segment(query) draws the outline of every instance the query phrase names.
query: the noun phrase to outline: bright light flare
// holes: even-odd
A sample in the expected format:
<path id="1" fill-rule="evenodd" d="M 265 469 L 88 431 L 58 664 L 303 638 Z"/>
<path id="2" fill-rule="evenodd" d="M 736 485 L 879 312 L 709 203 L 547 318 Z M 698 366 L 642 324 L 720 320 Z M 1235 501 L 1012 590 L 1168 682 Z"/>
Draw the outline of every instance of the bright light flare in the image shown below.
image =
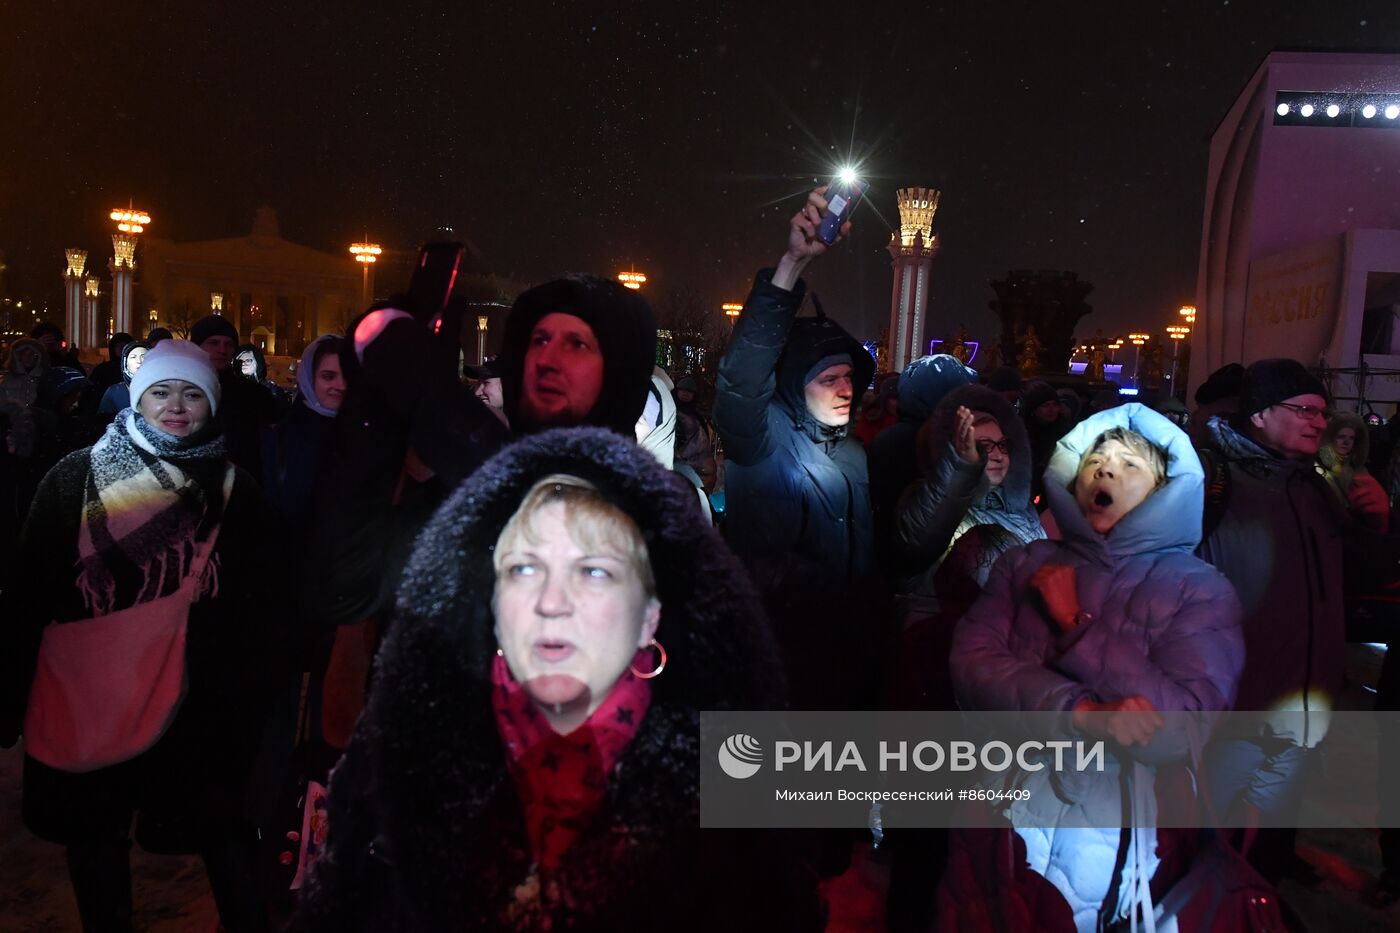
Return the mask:
<path id="1" fill-rule="evenodd" d="M 1290 112 L 1290 106 L 1285 103 L 1280 103 L 1276 109 L 1276 113 L 1280 116 L 1287 116 Z"/>
<path id="2" fill-rule="evenodd" d="M 1375 117 L 1378 108 L 1371 104 L 1367 104 L 1362 109 L 1362 116 L 1366 119 L 1371 119 Z"/>
<path id="3" fill-rule="evenodd" d="M 349 249 L 356 261 L 367 264 L 376 262 L 382 251 L 381 246 L 375 243 L 359 242 L 351 245 Z"/>
<path id="4" fill-rule="evenodd" d="M 1340 107 L 1336 104 L 1330 104 L 1326 109 L 1326 115 L 1330 118 L 1336 118 L 1340 113 Z"/>
<path id="5" fill-rule="evenodd" d="M 1386 107 L 1385 112 L 1385 117 L 1390 120 L 1394 120 L 1400 117 L 1400 105 L 1395 105 L 1393 104 Z"/>
<path id="6" fill-rule="evenodd" d="M 1312 116 L 1314 112 L 1314 107 L 1310 104 L 1304 104 L 1300 109 L 1300 113 L 1304 118 L 1308 118 Z"/>
<path id="7" fill-rule="evenodd" d="M 838 173 L 838 177 L 842 184 L 849 186 L 855 183 L 858 179 L 858 174 L 853 166 L 842 166 Z"/>
<path id="8" fill-rule="evenodd" d="M 124 210 L 119 208 L 111 211 L 109 215 L 110 219 L 117 222 L 117 229 L 124 233 L 138 234 L 144 231 L 144 226 L 151 223 L 151 217 L 146 212 L 129 208 Z"/>

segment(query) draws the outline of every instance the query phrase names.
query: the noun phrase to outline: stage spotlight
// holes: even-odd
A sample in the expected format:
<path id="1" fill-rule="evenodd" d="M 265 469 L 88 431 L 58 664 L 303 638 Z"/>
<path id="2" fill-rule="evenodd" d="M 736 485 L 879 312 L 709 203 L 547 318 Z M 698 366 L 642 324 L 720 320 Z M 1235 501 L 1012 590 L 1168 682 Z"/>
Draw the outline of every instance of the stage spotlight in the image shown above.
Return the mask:
<path id="1" fill-rule="evenodd" d="M 1366 119 L 1371 119 L 1375 116 L 1377 111 L 1375 106 L 1371 104 L 1368 104 L 1363 107 L 1361 112 L 1363 117 Z"/>
<path id="2" fill-rule="evenodd" d="M 1400 106 L 1392 104 L 1385 108 L 1385 115 L 1387 119 L 1394 120 L 1400 117 Z"/>
<path id="3" fill-rule="evenodd" d="M 1307 118 L 1312 116 L 1314 112 L 1314 107 L 1310 104 L 1305 104 L 1300 108 L 1300 112 L 1303 117 Z"/>
<path id="4" fill-rule="evenodd" d="M 1340 107 L 1336 104 L 1330 104 L 1326 109 L 1326 113 L 1329 118 L 1336 118 L 1340 113 Z"/>
<path id="5" fill-rule="evenodd" d="M 1284 103 L 1280 103 L 1276 109 L 1276 113 L 1280 116 L 1287 116 L 1290 112 L 1290 108 L 1288 104 Z"/>

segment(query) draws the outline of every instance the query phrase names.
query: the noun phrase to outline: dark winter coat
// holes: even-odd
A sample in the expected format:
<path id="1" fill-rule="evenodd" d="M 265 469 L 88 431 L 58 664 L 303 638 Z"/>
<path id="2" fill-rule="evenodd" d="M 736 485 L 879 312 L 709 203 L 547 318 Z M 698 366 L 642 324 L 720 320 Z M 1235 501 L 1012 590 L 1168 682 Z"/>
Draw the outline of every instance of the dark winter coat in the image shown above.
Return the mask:
<path id="1" fill-rule="evenodd" d="M 1045 477 L 1046 495 L 1065 540 L 1036 542 L 1003 555 L 975 606 L 957 625 L 951 668 L 959 704 L 965 709 L 1051 713 L 1071 711 L 1079 700 L 1114 701 L 1141 694 L 1158 710 L 1215 711 L 1230 709 L 1245 657 L 1238 599 L 1225 576 L 1191 554 L 1200 539 L 1204 473 L 1185 432 L 1143 405 L 1130 404 L 1097 414 L 1074 428 L 1060 443 Z M 1095 824 L 1076 812 L 1092 794 L 1118 793 L 1117 758 L 1111 758 L 1107 784 L 1090 784 L 1087 795 L 1075 797 L 1066 786 L 1052 787 L 1048 771 L 1029 777 L 1030 801 L 1010 811 L 1032 868 L 1054 883 L 1069 902 L 1079 929 L 1091 931 L 1114 878 L 1116 856 L 1128 855 L 1127 867 L 1150 876 L 1156 864 L 1149 838 L 1139 838 L 1137 853 L 1120 853 L 1120 830 L 1060 828 Z M 1168 451 L 1167 482 L 1103 536 L 1091 529 L 1070 491 L 1082 456 L 1104 431 L 1117 425 L 1131 428 Z M 1065 634 L 1048 617 L 1030 579 L 1043 566 L 1053 563 L 1074 567 L 1080 608 L 1090 617 Z M 1152 764 L 1187 758 L 1188 738 L 1163 729 L 1137 755 Z M 1131 889 L 1128 868 L 1117 890 Z M 966 893 L 944 888 L 955 901 Z"/>
<path id="2" fill-rule="evenodd" d="M 272 695 L 286 675 L 287 647 L 292 633 L 278 519 L 247 472 L 239 471 L 224 510 L 212 560 L 218 564 L 218 594 L 204 597 L 190 608 L 186 657 L 188 692 L 176 723 L 151 752 L 191 765 L 181 779 L 206 780 L 237 789 L 245 778 Z M 66 456 L 42 481 L 23 531 L 18 561 L 0 598 L 0 744 L 10 744 L 21 729 L 44 626 L 89 618 L 76 586 L 79 532 L 84 491 L 91 476 L 89 449 Z M 49 838 L 83 830 L 84 805 L 100 806 L 102 801 L 71 801 L 47 786 L 34 786 L 30 777 L 62 783 L 63 772 L 29 768 L 26 780 L 26 818 Z M 194 794 L 200 791 L 167 774 L 170 794 Z M 241 791 L 216 796 L 219 804 L 238 810 Z M 181 745 L 180 750 L 161 749 L 169 741 Z M 118 765 L 89 775 L 118 771 Z"/>
<path id="3" fill-rule="evenodd" d="M 302 603 L 321 627 L 359 623 L 390 608 L 411 543 L 431 515 L 453 489 L 508 441 L 509 430 L 457 377 L 452 367 L 432 365 L 436 350 L 431 336 L 418 321 L 405 317 L 391 323 L 365 350 L 362 366 L 348 337 L 339 356 L 347 387 L 315 485 L 315 505 L 302 587 Z M 433 475 L 422 480 L 405 474 L 405 459 L 410 446 Z"/>
<path id="4" fill-rule="evenodd" d="M 556 930 L 603 931 L 623 930 L 810 929 L 814 890 L 793 872 L 795 861 L 774 848 L 770 835 L 698 829 L 699 713 L 705 709 L 755 709 L 781 702 L 781 678 L 767 626 L 740 565 L 694 507 L 695 490 L 631 442 L 604 430 L 577 428 L 543 433 L 510 445 L 459 488 L 424 531 L 400 591 L 397 619 L 379 654 L 375 689 L 331 785 L 327 847 L 303 892 L 303 928 L 313 931 L 405 931 L 543 929 L 542 918 L 512 926 L 502 917 L 532 870 L 521 809 L 491 708 L 489 671 L 495 648 L 491 602 L 494 585 L 491 548 L 528 489 L 545 475 L 563 472 L 586 478 L 636 520 L 645 537 L 663 611 L 657 636 L 670 653 L 666 671 L 651 682 L 652 700 L 641 726 L 611 776 L 603 808 L 563 857 L 558 876 L 564 898 L 577 906 L 550 916 Z"/>
<path id="5" fill-rule="evenodd" d="M 864 348 L 831 319 L 796 319 L 806 288 L 801 281 L 791 292 L 771 285 L 771 271 L 760 272 L 720 362 L 713 418 L 723 441 L 726 459 L 726 538 L 764 591 L 791 584 L 843 588 L 868 576 L 871 569 L 871 517 L 865 451 L 846 429 L 825 432 L 806 411 L 804 375 L 822 358 L 839 353 L 850 354 L 857 393 L 873 376 L 874 362 Z"/>
<path id="6" fill-rule="evenodd" d="M 222 427 L 230 462 L 248 471 L 256 481 L 261 482 L 261 433 L 264 428 L 277 422 L 281 414 L 279 401 L 265 387 L 242 376 L 229 367 L 219 371 L 221 395 L 217 418 Z"/>
<path id="7" fill-rule="evenodd" d="M 245 344 L 237 348 L 232 368 L 234 372 L 265 390 L 273 399 L 275 407 L 272 411 L 275 421 L 280 421 L 288 412 L 293 401 L 292 394 L 272 380 L 268 378 L 268 369 L 265 354 L 256 344 Z M 255 370 L 252 376 L 241 373 L 241 364 L 237 357 L 245 353 L 251 353 L 254 360 Z"/>
<path id="8" fill-rule="evenodd" d="M 864 448 L 846 428 L 823 428 L 806 411 L 804 377 L 820 360 L 841 353 L 851 357 L 856 395 L 872 376 L 875 362 L 859 343 L 829 318 L 796 318 L 806 289 L 800 281 L 792 292 L 773 286 L 770 271 L 760 272 L 719 366 L 713 417 L 725 448 L 726 540 L 743 561 L 765 601 L 784 653 L 795 704 L 804 708 L 860 708 L 873 687 L 874 663 L 881 653 L 874 623 L 886 614 L 871 608 L 869 581 L 873 578 L 872 526 Z"/>
<path id="9" fill-rule="evenodd" d="M 898 506 L 896 525 L 901 552 L 900 568 L 906 575 L 902 591 L 922 597 L 934 596 L 934 577 L 950 547 L 976 525 L 997 525 L 1009 532 L 1004 546 L 987 551 L 980 563 L 974 580 L 979 587 L 985 584 L 992 565 L 1006 548 L 1045 538 L 1045 533 L 1030 499 L 1031 455 L 1025 427 L 1010 404 L 998 393 L 979 385 L 968 385 L 946 394 L 921 434 L 919 451 L 924 477 L 907 488 Z M 958 408 L 962 406 L 994 416 L 1011 446 L 1009 470 L 1001 486 L 993 487 L 985 479 L 986 460 L 968 464 L 952 446 Z"/>
<path id="10" fill-rule="evenodd" d="M 1209 448 L 1228 468 L 1228 495 L 1219 521 L 1199 549 L 1200 556 L 1220 570 L 1234 586 L 1243 605 L 1247 661 L 1239 687 L 1237 709 L 1255 711 L 1316 709 L 1319 701 L 1335 702 L 1344 681 L 1343 512 L 1310 460 L 1285 460 L 1242 434 L 1222 418 L 1209 421 Z"/>
<path id="11" fill-rule="evenodd" d="M 895 545 L 895 511 L 901 495 L 920 475 L 916 453 L 918 432 L 943 397 L 953 389 L 975 382 L 977 374 L 950 354 L 938 354 L 917 359 L 908 364 L 898 379 L 898 422 L 881 432 L 867 447 L 877 561 L 881 567 L 893 567 L 900 549 Z"/>

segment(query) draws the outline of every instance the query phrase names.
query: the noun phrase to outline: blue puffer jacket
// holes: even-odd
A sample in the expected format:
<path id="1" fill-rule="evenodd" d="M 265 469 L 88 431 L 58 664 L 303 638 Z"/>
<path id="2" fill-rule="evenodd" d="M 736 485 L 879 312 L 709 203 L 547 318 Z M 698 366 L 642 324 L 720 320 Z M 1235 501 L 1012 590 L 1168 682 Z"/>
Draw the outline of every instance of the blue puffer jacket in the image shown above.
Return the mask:
<path id="1" fill-rule="evenodd" d="M 1200 539 L 1204 475 L 1187 435 L 1162 416 L 1139 404 L 1129 404 L 1094 415 L 1060 440 L 1045 476 L 1046 494 L 1065 541 L 1039 541 L 1007 553 L 996 565 L 980 599 L 957 626 L 952 666 L 956 696 L 964 709 L 1068 712 L 1084 697 L 1102 702 L 1142 695 L 1158 710 L 1225 710 L 1231 707 L 1244 658 L 1240 603 L 1226 578 L 1191 554 Z M 1050 788 L 1049 770 L 1034 774 L 1030 804 L 1008 814 L 1026 842 L 1029 865 L 1056 885 L 1070 903 L 1079 930 L 1093 930 L 1111 885 L 1119 843 L 1119 830 L 1063 828 L 1083 816 L 1075 795 L 1062 787 Z M 1105 537 L 1093 532 L 1070 491 L 1081 459 L 1105 430 L 1126 426 L 1168 450 L 1167 483 L 1121 520 Z M 1029 579 L 1042 566 L 1051 562 L 1075 567 L 1080 608 L 1092 617 L 1065 635 L 1046 615 Z M 1116 916 L 1125 916 L 1155 869 L 1154 832 L 1135 832 L 1118 895 Z M 1134 751 L 1139 761 L 1158 763 L 1186 756 L 1185 736 L 1160 733 L 1148 747 Z M 1110 773 L 1102 779 L 1116 785 L 1120 776 Z M 1102 785 L 1085 791 L 1103 793 Z"/>

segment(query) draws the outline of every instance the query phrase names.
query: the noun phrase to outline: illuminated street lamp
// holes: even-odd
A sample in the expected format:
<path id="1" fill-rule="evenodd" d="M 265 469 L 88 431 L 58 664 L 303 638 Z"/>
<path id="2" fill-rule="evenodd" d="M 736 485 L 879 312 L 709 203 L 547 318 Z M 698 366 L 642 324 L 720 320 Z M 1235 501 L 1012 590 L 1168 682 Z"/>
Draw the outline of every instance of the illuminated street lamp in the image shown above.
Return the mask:
<path id="1" fill-rule="evenodd" d="M 130 199 L 127 208 L 115 208 L 109 212 L 110 219 L 115 222 L 117 232 L 112 235 L 114 255 L 108 266 L 113 276 L 112 311 L 111 320 L 114 331 L 130 331 L 132 324 L 131 316 L 132 282 L 134 273 L 137 238 L 153 220 L 147 212 L 134 208 Z"/>
<path id="2" fill-rule="evenodd" d="M 622 283 L 626 288 L 633 290 L 640 290 L 641 286 L 647 282 L 647 275 L 634 271 L 618 273 L 617 277 L 618 281 Z"/>
<path id="3" fill-rule="evenodd" d="M 362 295 L 361 308 L 367 307 L 370 302 L 371 290 L 371 268 L 383 251 L 379 244 L 367 242 L 357 242 L 350 245 L 349 249 L 356 261 L 362 264 L 363 271 L 362 282 Z"/>
<path id="4" fill-rule="evenodd" d="M 483 365 L 485 356 L 484 349 L 489 320 L 488 316 L 480 315 L 477 318 L 478 344 L 478 365 Z"/>
<path id="5" fill-rule="evenodd" d="M 1194 325 L 1197 313 L 1197 307 L 1188 305 L 1180 307 L 1179 313 L 1186 321 L 1187 325 Z"/>
<path id="6" fill-rule="evenodd" d="M 743 308 L 742 303 L 730 302 L 726 302 L 721 305 L 724 314 L 730 319 L 731 326 L 735 323 Z"/>
<path id="7" fill-rule="evenodd" d="M 1112 342 L 1108 344 L 1109 356 L 1109 361 L 1112 363 L 1116 363 L 1115 354 L 1117 350 L 1121 348 L 1124 342 L 1123 338 L 1114 338 Z"/>
<path id="8" fill-rule="evenodd" d="M 1181 342 L 1190 334 L 1192 328 L 1182 325 L 1172 325 L 1165 328 L 1173 344 L 1172 373 L 1171 377 L 1173 394 L 1176 390 L 1178 359 Z"/>
<path id="9" fill-rule="evenodd" d="M 1133 333 L 1128 335 L 1129 341 L 1134 344 L 1136 349 L 1135 354 L 1135 363 L 1134 376 L 1136 385 L 1140 390 L 1141 386 L 1140 361 L 1141 353 L 1141 348 L 1150 338 L 1150 334 Z"/>

